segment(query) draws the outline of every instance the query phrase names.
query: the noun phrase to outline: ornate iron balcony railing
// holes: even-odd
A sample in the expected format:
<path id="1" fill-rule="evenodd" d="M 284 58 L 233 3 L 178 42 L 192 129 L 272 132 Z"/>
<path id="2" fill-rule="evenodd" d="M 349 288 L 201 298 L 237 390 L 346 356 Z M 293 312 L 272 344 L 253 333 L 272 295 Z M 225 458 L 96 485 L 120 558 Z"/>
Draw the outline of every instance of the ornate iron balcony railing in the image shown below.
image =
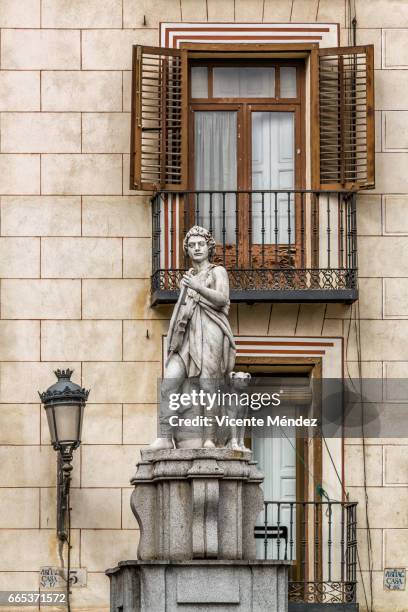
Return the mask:
<path id="1" fill-rule="evenodd" d="M 152 199 L 152 303 L 171 303 L 177 299 L 180 279 L 189 265 L 184 253 L 182 244 L 185 233 L 193 224 L 202 225 L 211 231 L 217 243 L 214 262 L 225 266 L 229 272 L 231 300 L 237 302 L 277 301 L 284 302 L 354 302 L 357 298 L 357 253 L 356 194 L 352 192 L 301 190 L 254 190 L 250 191 L 191 191 L 180 193 L 165 191 L 157 192 Z"/>
<path id="2" fill-rule="evenodd" d="M 287 560 L 294 562 L 290 572 L 288 589 L 289 601 L 311 603 L 354 603 L 356 599 L 357 569 L 357 502 L 338 502 L 332 501 L 310 502 L 280 501 L 265 501 L 263 514 L 255 528 L 255 536 L 257 540 L 258 558 L 264 559 Z"/>

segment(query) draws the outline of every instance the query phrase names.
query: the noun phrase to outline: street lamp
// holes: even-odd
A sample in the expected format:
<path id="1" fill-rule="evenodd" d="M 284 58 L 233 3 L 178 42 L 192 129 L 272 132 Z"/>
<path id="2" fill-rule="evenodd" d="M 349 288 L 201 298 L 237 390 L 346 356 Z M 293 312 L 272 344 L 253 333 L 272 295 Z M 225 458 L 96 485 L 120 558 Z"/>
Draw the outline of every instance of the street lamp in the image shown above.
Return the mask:
<path id="1" fill-rule="evenodd" d="M 80 444 L 84 409 L 90 392 L 70 380 L 73 371 L 69 369 L 63 370 L 58 369 L 54 372 L 58 380 L 44 392 L 39 394 L 45 409 L 53 447 L 58 453 L 57 500 L 57 530 L 58 538 L 62 541 L 69 541 L 69 494 L 72 468 L 73 452 Z"/>

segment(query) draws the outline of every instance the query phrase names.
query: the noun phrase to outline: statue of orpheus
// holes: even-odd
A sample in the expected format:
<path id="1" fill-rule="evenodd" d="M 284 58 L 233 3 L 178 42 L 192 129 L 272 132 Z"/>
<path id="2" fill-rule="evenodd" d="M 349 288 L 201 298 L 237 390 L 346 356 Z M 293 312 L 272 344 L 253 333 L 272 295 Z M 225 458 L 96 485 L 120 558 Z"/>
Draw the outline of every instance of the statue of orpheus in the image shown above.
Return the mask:
<path id="1" fill-rule="evenodd" d="M 185 254 L 189 256 L 193 266 L 183 276 L 180 286 L 180 294 L 172 315 L 167 338 L 168 354 L 161 390 L 161 400 L 159 421 L 160 429 L 160 437 L 149 447 L 155 449 L 167 449 L 176 447 L 196 447 L 213 448 L 215 444 L 215 430 L 214 419 L 202 419 L 206 422 L 196 430 L 195 441 L 191 440 L 177 441 L 168 418 L 181 413 L 169 409 L 169 401 L 170 394 L 183 392 L 187 383 L 198 382 L 198 387 L 206 393 L 213 393 L 217 391 L 220 382 L 234 369 L 236 351 L 234 339 L 227 316 L 230 308 L 228 275 L 225 267 L 211 263 L 215 250 L 215 242 L 209 231 L 199 226 L 193 226 L 186 235 L 183 244 Z M 208 411 L 204 400 L 199 407 L 200 415 L 209 417 L 214 411 Z"/>

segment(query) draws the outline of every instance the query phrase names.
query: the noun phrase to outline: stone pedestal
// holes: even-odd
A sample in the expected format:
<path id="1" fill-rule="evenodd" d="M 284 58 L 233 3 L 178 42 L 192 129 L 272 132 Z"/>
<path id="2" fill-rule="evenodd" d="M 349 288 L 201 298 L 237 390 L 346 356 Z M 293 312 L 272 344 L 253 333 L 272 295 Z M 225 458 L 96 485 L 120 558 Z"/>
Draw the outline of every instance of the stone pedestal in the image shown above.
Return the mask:
<path id="1" fill-rule="evenodd" d="M 288 562 L 256 560 L 254 528 L 258 515 L 263 510 L 262 476 L 252 458 L 252 452 L 215 448 L 203 449 L 142 450 L 136 473 L 131 482 L 135 487 L 131 500 L 131 506 L 140 528 L 138 561 L 121 561 L 117 567 L 106 571 L 111 581 L 111 612 L 192 612 L 199 609 L 208 612 L 224 612 L 235 610 L 245 612 L 287 612 L 287 582 Z"/>
<path id="2" fill-rule="evenodd" d="M 256 520 L 263 507 L 263 498 L 260 486 L 263 477 L 250 457 L 252 452 L 236 451 L 228 449 L 179 449 L 163 451 L 141 450 L 142 461 L 138 465 L 136 474 L 131 483 L 136 486 L 131 499 L 131 506 L 140 527 L 140 540 L 137 559 L 144 560 L 241 559 L 255 559 L 256 555 L 253 533 Z"/>
<path id="3" fill-rule="evenodd" d="M 268 561 L 203 561 L 125 561 L 107 572 L 111 582 L 111 612 L 196 612 L 200 610 L 207 612 L 283 612 L 287 610 L 287 566 L 284 562 Z"/>

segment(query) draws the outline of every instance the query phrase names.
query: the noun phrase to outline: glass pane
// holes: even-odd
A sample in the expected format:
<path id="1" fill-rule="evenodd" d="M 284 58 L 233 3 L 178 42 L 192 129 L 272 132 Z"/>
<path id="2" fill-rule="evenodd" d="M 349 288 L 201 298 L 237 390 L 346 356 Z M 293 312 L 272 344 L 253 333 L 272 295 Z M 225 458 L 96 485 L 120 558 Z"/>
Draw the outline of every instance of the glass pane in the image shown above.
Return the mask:
<path id="1" fill-rule="evenodd" d="M 49 430 L 50 432 L 51 442 L 54 443 L 57 441 L 54 420 L 54 415 L 53 408 L 49 405 L 46 409 L 46 413 Z"/>
<path id="2" fill-rule="evenodd" d="M 292 98 L 297 96 L 296 75 L 296 67 L 280 67 L 280 98 Z"/>
<path id="3" fill-rule="evenodd" d="M 272 67 L 215 67 L 213 70 L 213 96 L 226 98 L 237 97 L 249 97 L 258 98 L 275 96 L 275 69 Z"/>
<path id="4" fill-rule="evenodd" d="M 257 190 L 294 190 L 294 112 L 271 112 L 252 112 L 252 189 Z M 263 244 L 285 244 L 289 242 L 294 243 L 294 226 L 295 220 L 293 195 L 284 193 L 272 194 L 265 193 L 262 203 L 262 194 L 253 194 L 252 205 L 252 244 L 260 244 L 263 240 Z"/>
<path id="5" fill-rule="evenodd" d="M 195 113 L 195 185 L 196 191 L 205 190 L 226 190 L 235 191 L 237 182 L 237 113 L 233 111 L 202 111 Z M 226 194 L 224 198 L 222 194 L 202 194 L 198 198 L 196 203 L 197 223 L 212 231 L 215 239 L 219 242 L 231 242 L 235 235 L 235 194 Z"/>
<path id="6" fill-rule="evenodd" d="M 77 439 L 79 428 L 79 420 L 81 411 L 80 406 L 71 404 L 64 405 L 55 405 L 55 414 L 57 429 L 58 440 L 61 442 L 66 441 L 73 441 Z"/>
<path id="7" fill-rule="evenodd" d="M 208 98 L 208 68 L 206 67 L 196 66 L 198 67 L 192 67 L 191 72 L 191 94 L 193 98 Z"/>

